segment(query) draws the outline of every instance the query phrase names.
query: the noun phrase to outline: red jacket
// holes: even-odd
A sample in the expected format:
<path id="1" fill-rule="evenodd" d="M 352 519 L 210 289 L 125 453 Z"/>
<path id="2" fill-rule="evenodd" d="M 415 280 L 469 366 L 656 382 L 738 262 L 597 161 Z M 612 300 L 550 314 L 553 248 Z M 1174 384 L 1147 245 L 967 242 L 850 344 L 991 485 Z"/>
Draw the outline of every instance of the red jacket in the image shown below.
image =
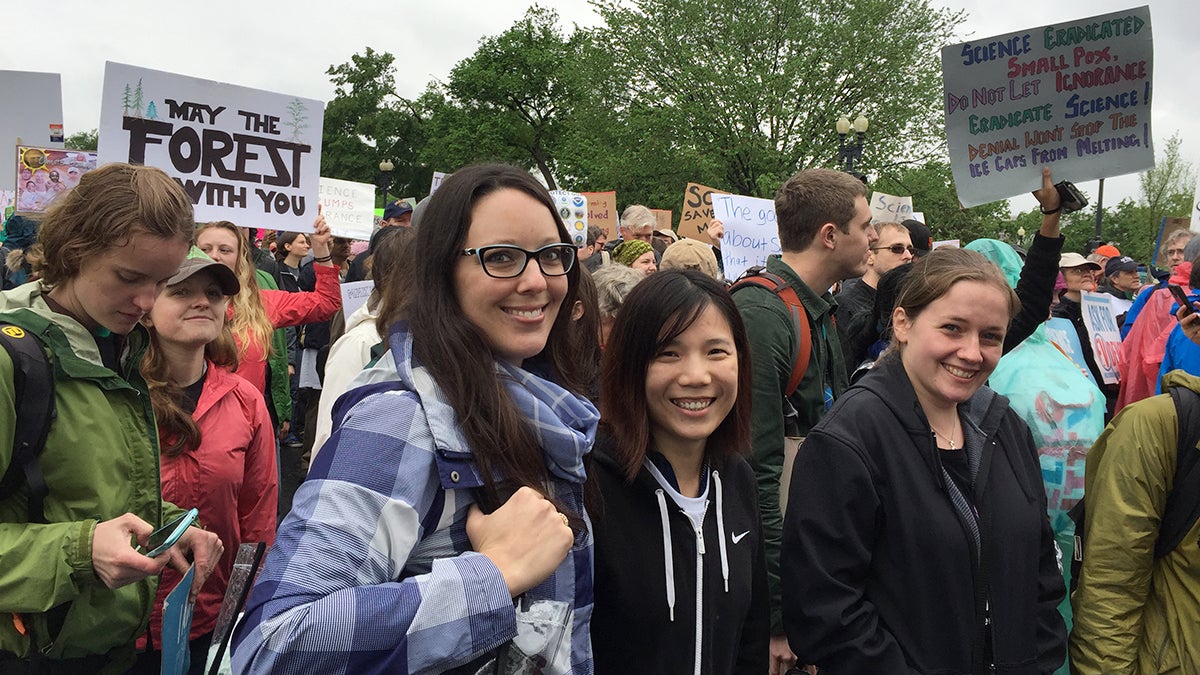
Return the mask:
<path id="1" fill-rule="evenodd" d="M 225 368 L 209 363 L 202 391 L 193 416 L 201 432 L 201 443 L 198 449 L 171 457 L 161 456 L 161 474 L 163 498 L 185 509 L 198 508 L 202 525 L 219 536 L 224 545 L 224 554 L 199 594 L 194 610 L 191 639 L 213 632 L 239 545 L 248 542 L 274 543 L 278 494 L 278 482 L 273 429 L 263 396 L 251 385 Z M 179 582 L 180 574 L 168 566 L 163 573 L 150 623 L 154 650 L 161 648 L 162 604 L 166 596 Z"/>
<path id="2" fill-rule="evenodd" d="M 1170 311 L 1175 302 L 1174 297 L 1166 288 L 1156 288 L 1151 293 L 1134 322 L 1128 334 L 1121 343 L 1120 388 L 1113 415 L 1125 406 L 1156 394 L 1160 369 L 1169 336 L 1177 321 Z M 1188 293 L 1192 292 L 1189 286 L 1190 262 L 1178 264 L 1168 283 L 1179 285 Z"/>
<path id="3" fill-rule="evenodd" d="M 329 320 L 341 307 L 341 295 L 338 268 L 327 265 L 313 265 L 317 280 L 313 292 L 292 292 L 268 289 L 260 289 L 260 296 L 269 320 L 275 329 Z M 239 363 L 237 374 L 250 382 L 261 392 L 266 392 L 266 345 L 251 343 L 244 346 L 245 352 Z M 233 313 L 230 305 L 230 318 Z M 239 340 L 239 347 L 243 346 Z"/>

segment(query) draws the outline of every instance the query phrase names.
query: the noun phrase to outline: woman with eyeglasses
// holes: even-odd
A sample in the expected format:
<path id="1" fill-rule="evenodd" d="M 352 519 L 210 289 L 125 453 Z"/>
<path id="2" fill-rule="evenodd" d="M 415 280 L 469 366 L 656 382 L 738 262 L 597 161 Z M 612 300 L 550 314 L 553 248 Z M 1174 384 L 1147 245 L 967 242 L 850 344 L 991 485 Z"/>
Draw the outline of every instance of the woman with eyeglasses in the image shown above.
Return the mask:
<path id="1" fill-rule="evenodd" d="M 293 510 L 282 523 L 234 639 L 234 668 L 239 672 L 478 672 L 592 672 L 590 625 L 592 582 L 592 535 L 583 504 L 584 456 L 591 448 L 599 415 L 585 398 L 570 353 L 568 325 L 579 279 L 574 247 L 547 191 L 524 170 L 506 165 L 478 165 L 456 171 L 430 199 L 414 247 L 412 281 L 423 292 L 410 294 L 391 316 L 384 354 L 334 406 L 334 430 L 295 496 Z"/>

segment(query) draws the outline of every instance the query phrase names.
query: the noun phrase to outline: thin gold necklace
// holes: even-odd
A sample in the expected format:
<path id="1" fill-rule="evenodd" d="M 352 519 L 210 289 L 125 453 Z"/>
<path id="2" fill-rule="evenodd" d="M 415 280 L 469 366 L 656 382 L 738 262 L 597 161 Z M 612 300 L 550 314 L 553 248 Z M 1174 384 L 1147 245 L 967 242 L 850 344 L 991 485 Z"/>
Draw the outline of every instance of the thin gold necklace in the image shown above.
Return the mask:
<path id="1" fill-rule="evenodd" d="M 931 422 L 929 425 L 936 440 L 940 438 L 946 440 L 949 444 L 949 450 L 954 451 L 958 449 L 953 439 L 953 435 L 946 435 L 939 432 L 933 426 Z M 954 425 L 952 427 L 952 431 L 960 424 L 956 414 Z"/>

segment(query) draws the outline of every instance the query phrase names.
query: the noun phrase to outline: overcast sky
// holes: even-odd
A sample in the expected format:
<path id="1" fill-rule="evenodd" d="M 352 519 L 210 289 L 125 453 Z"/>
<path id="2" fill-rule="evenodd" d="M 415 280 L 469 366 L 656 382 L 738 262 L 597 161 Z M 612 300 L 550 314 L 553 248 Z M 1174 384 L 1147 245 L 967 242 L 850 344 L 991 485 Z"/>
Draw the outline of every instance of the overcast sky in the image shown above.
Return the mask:
<path id="1" fill-rule="evenodd" d="M 510 28 L 531 3 L 527 0 L 453 0 L 437 2 L 362 0 L 294 0 L 290 2 L 211 0 L 187 3 L 158 0 L 60 0 L 54 3 L 6 1 L 4 15 L 9 36 L 0 42 L 0 69 L 61 72 L 66 134 L 98 128 L 104 62 L 109 60 L 326 101 L 334 91 L 325 70 L 370 47 L 397 55 L 397 93 L 408 98 L 419 94 L 431 78 L 445 79 L 453 65 L 474 52 L 481 38 Z M 1194 0 L 1156 0 L 1150 3 L 1155 50 L 1154 69 L 1153 133 L 1157 150 L 1175 130 L 1181 133 L 1185 158 L 1200 166 L 1200 116 L 1194 108 L 1200 85 L 1200 43 L 1195 32 L 1200 13 Z M 932 0 L 941 5 L 967 11 L 959 38 L 976 39 L 1134 7 L 1138 3 L 1121 0 L 1049 2 L 1042 0 Z M 567 29 L 571 24 L 594 25 L 600 21 L 586 0 L 560 0 L 543 4 L 555 7 Z M 1136 175 L 1107 179 L 1105 204 L 1138 195 Z M 1015 209 L 1033 208 L 1032 197 L 1014 199 Z M 1097 184 L 1079 186 L 1095 201 Z"/>

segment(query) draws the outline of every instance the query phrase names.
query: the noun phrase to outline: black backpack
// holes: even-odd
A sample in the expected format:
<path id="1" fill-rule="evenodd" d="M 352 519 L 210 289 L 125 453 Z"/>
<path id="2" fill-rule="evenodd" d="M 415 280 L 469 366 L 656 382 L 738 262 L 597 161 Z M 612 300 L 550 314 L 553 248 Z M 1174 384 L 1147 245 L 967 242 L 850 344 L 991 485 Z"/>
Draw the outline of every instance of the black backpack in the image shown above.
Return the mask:
<path id="1" fill-rule="evenodd" d="M 1186 387 L 1178 386 L 1168 389 L 1174 403 L 1178 420 L 1178 438 L 1174 487 L 1168 495 L 1155 546 L 1154 559 L 1159 560 L 1177 548 L 1200 516 L 1200 452 L 1196 445 L 1200 442 L 1200 395 Z M 1085 541 L 1086 495 L 1067 513 L 1075 525 L 1074 544 L 1075 548 L 1071 566 L 1071 592 L 1076 590 L 1082 565 Z"/>
<path id="2" fill-rule="evenodd" d="M 41 343 L 25 329 L 9 323 L 0 323 L 0 345 L 8 354 L 13 363 L 14 402 L 16 415 L 11 462 L 0 479 L 0 500 L 8 498 L 23 485 L 28 488 L 27 523 L 46 523 L 43 509 L 48 490 L 38 459 L 44 448 L 55 413 L 54 383 L 52 367 Z"/>

